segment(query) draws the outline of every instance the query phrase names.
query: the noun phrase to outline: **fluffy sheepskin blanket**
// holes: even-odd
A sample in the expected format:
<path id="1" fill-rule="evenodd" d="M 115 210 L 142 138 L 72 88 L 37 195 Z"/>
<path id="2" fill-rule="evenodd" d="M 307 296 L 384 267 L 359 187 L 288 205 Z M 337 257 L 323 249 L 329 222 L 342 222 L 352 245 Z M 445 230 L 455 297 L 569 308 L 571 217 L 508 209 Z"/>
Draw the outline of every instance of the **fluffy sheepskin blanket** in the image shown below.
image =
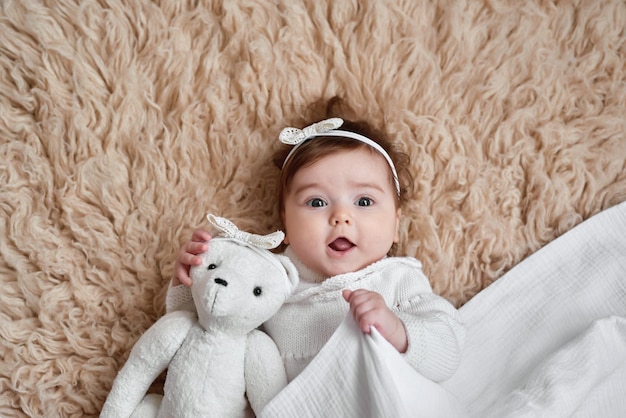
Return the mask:
<path id="1" fill-rule="evenodd" d="M 164 311 L 163 299 L 178 248 L 209 211 L 230 218 L 242 228 L 264 234 L 280 226 L 274 199 L 278 170 L 269 163 L 280 129 L 316 117 L 311 104 L 334 96 L 344 97 L 354 114 L 389 132 L 412 159 L 413 197 L 405 211 L 399 252 L 421 258 L 435 290 L 460 306 L 531 253 L 599 211 L 626 201 L 626 4 L 621 0 L 567 2 L 498 0 L 444 0 L 421 2 L 406 0 L 233 0 L 142 0 L 26 1 L 0 0 L 0 416 L 96 416 L 133 343 Z"/>

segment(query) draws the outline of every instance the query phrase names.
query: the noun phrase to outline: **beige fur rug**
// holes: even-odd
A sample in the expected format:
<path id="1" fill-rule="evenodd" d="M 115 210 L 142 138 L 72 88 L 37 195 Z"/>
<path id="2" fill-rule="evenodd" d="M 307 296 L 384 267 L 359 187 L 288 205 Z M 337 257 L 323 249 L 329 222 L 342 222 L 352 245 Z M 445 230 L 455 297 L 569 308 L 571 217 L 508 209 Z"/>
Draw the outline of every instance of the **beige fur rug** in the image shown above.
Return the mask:
<path id="1" fill-rule="evenodd" d="M 241 226 L 263 234 L 279 227 L 274 198 L 277 170 L 268 162 L 285 125 L 299 126 L 312 115 L 311 103 L 337 95 L 346 99 L 356 115 L 389 132 L 410 155 L 415 183 L 413 199 L 406 210 L 400 250 L 422 260 L 435 290 L 459 306 L 524 258 L 592 215 L 626 199 L 626 4 L 623 0 L 535 1 L 289 0 L 159 1 L 87 0 L 0 1 L 0 416 L 96 416 L 135 339 L 164 312 L 163 299 L 178 248 L 209 211 L 232 219 Z"/>

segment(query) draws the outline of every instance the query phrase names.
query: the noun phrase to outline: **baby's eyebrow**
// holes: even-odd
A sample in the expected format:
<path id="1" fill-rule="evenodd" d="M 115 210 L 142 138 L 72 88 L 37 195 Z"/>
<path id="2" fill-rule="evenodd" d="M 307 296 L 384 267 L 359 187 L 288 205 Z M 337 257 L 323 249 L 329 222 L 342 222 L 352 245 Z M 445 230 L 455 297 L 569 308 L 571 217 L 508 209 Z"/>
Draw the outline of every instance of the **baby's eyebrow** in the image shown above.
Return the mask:
<path id="1" fill-rule="evenodd" d="M 299 186 L 293 190 L 293 194 L 299 194 L 304 192 L 308 190 L 309 189 L 316 189 L 322 187 L 316 182 L 309 182 L 311 183 L 306 183 Z"/>
<path id="2" fill-rule="evenodd" d="M 355 182 L 350 186 L 352 186 L 359 189 L 373 189 L 382 192 L 386 191 L 385 190 L 383 186 L 377 183 L 365 182 Z"/>
<path id="3" fill-rule="evenodd" d="M 350 186 L 356 189 L 369 189 L 377 191 L 383 193 L 385 192 L 385 187 L 377 182 L 361 181 L 355 181 L 350 183 Z M 310 189 L 321 189 L 328 186 L 315 181 L 311 181 L 300 185 L 293 189 L 292 193 L 295 195 L 306 192 Z"/>

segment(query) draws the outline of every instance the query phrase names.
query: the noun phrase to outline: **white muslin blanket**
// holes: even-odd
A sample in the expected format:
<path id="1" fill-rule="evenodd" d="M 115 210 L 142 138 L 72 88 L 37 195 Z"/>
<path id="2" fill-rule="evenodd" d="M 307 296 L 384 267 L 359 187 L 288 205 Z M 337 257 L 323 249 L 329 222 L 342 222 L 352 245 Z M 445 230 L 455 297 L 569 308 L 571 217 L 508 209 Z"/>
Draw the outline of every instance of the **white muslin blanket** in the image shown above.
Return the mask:
<path id="1" fill-rule="evenodd" d="M 460 417 L 465 416 L 462 406 L 448 391 L 416 372 L 386 340 L 373 327 L 370 334 L 363 334 L 349 314 L 324 347 L 302 373 L 297 377 L 265 407 L 260 417 L 399 417 Z"/>
<path id="2" fill-rule="evenodd" d="M 573 416 L 626 417 L 626 224 L 626 201 L 587 220 L 529 257 L 471 300 L 459 310 L 467 329 L 466 343 L 459 371 L 442 385 L 458 397 L 472 417 L 536 416 L 557 417 Z"/>
<path id="3" fill-rule="evenodd" d="M 518 417 L 541 416 L 551 417 L 579 415 L 605 417 L 626 415 L 626 317 L 609 317 L 595 322 L 581 335 L 547 358 L 530 374 L 523 386 L 511 392 L 489 409 L 487 417 Z"/>
<path id="4" fill-rule="evenodd" d="M 540 417 L 581 416 L 626 417 L 626 201 L 589 219 L 529 257 L 462 307 L 460 312 L 467 329 L 466 343 L 460 368 L 452 378 L 438 386 L 415 372 L 375 330 L 369 335 L 362 334 L 349 316 L 310 365 L 263 410 L 262 417 L 453 417 L 465 414 L 474 417 Z"/>

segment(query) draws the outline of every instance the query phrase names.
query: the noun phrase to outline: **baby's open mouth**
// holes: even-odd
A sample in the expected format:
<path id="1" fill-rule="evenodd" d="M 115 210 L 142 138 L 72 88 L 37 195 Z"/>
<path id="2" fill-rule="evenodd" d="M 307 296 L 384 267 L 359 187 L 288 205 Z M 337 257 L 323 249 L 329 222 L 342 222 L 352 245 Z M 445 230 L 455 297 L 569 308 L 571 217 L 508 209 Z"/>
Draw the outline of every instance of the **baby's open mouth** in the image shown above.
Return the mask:
<path id="1" fill-rule="evenodd" d="M 332 250 L 337 251 L 346 251 L 354 247 L 356 245 L 352 243 L 352 242 L 345 238 L 341 237 L 335 240 L 329 244 L 329 246 Z"/>

